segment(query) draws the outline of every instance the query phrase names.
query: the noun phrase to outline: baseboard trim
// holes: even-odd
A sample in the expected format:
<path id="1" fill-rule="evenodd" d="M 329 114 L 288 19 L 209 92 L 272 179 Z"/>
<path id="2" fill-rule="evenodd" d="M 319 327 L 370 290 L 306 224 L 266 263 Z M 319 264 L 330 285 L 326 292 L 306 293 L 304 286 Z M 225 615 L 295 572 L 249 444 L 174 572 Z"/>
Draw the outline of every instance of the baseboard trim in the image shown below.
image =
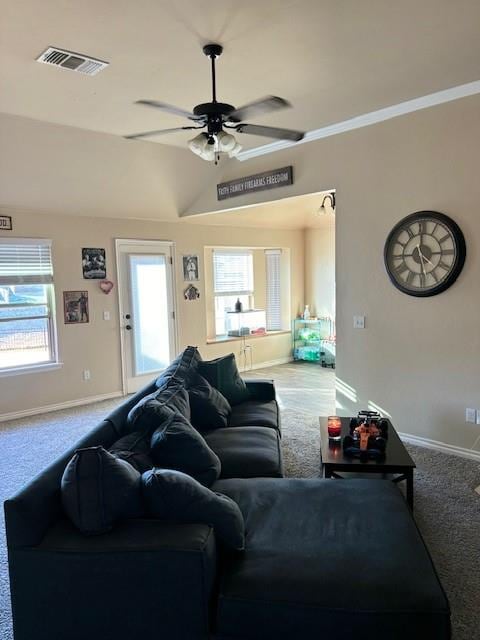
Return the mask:
<path id="1" fill-rule="evenodd" d="M 431 439 L 420 437 L 405 433 L 399 432 L 398 434 L 402 440 L 408 443 L 419 446 L 431 449 L 452 455 L 454 455 L 480 462 L 480 451 L 477 451 L 445 443 Z"/>
<path id="2" fill-rule="evenodd" d="M 279 365 L 288 363 L 293 361 L 293 359 L 290 355 L 286 357 L 280 358 L 274 360 L 253 364 L 252 367 L 246 369 L 238 368 L 243 373 L 247 373 L 250 371 Z"/>
<path id="3" fill-rule="evenodd" d="M 109 393 L 65 402 L 47 405 L 20 411 L 12 412 L 4 414 L 0 414 L 0 422 L 2 422 L 51 412 L 85 405 L 124 396 L 123 391 L 117 391 Z"/>

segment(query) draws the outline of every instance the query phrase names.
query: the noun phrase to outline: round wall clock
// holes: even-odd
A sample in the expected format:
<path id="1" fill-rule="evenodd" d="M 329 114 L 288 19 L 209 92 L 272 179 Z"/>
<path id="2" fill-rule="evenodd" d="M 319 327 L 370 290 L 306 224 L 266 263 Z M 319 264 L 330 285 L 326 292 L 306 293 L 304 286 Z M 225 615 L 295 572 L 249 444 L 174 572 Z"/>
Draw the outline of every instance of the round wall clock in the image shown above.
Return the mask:
<path id="1" fill-rule="evenodd" d="M 454 283 L 463 268 L 466 255 L 466 246 L 464 236 L 459 226 L 450 218 L 444 214 L 432 211 L 420 211 L 407 216 L 392 229 L 385 243 L 384 256 L 386 269 L 392 283 L 401 291 L 409 295 L 421 297 L 433 296 L 444 291 Z"/>

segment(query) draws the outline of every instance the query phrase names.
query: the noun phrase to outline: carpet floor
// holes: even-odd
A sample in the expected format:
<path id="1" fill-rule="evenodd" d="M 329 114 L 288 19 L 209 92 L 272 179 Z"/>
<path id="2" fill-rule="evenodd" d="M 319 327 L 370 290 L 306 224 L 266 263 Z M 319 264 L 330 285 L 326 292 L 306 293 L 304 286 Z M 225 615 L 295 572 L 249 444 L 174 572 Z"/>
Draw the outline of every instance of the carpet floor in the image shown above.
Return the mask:
<path id="1" fill-rule="evenodd" d="M 478 568 L 480 553 L 480 496 L 473 491 L 480 483 L 480 465 L 475 462 L 408 445 L 409 450 L 417 465 L 415 477 L 415 518 L 432 556 L 452 607 L 453 640 L 473 640 L 479 633 L 480 572 Z M 60 411 L 31 418 L 0 424 L 0 447 L 2 463 L 0 469 L 0 498 L 2 502 L 13 494 L 104 417 L 120 401 L 116 400 L 99 403 L 77 410 Z M 290 477 L 318 477 L 320 467 L 318 418 L 311 413 L 284 408 L 282 412 L 283 436 L 283 451 L 286 475 Z M 0 557 L 0 640 L 12 640 L 11 617 L 3 513 L 2 509 Z"/>

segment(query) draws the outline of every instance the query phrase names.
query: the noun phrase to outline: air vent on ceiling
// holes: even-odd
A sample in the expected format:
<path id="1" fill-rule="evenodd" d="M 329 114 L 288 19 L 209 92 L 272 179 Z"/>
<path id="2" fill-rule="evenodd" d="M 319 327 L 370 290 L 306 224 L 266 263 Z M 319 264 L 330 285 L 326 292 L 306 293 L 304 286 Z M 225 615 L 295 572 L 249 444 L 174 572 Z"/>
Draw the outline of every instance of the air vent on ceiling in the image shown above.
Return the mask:
<path id="1" fill-rule="evenodd" d="M 91 57 L 52 47 L 49 47 L 35 60 L 39 62 L 63 68 L 68 69 L 88 75 L 95 75 L 103 69 L 107 67 L 109 63 Z"/>

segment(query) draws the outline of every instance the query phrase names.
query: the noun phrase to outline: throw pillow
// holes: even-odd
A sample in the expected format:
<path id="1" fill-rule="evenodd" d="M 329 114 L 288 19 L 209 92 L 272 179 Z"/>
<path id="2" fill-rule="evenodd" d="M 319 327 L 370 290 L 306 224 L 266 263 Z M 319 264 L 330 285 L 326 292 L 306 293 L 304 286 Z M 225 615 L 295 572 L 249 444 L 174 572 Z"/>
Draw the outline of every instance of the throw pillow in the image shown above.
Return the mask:
<path id="1" fill-rule="evenodd" d="M 231 405 L 238 404 L 249 399 L 250 395 L 245 383 L 239 374 L 234 353 L 228 355 L 211 361 L 202 361 L 198 363 L 198 373 L 205 378 L 214 387 L 222 393 Z"/>
<path id="2" fill-rule="evenodd" d="M 237 504 L 229 497 L 215 493 L 184 473 L 167 469 L 155 469 L 145 472 L 142 476 L 142 489 L 146 509 L 149 515 L 169 522 L 190 523 L 204 523 L 212 526 L 218 539 L 229 549 L 238 550 L 243 550 L 245 542 L 245 526 L 242 514 Z"/>
<path id="3" fill-rule="evenodd" d="M 185 416 L 188 421 L 190 418 L 190 409 L 188 392 L 183 384 L 171 383 L 166 387 L 153 393 L 143 397 L 129 412 L 127 418 L 127 422 L 131 428 L 137 431 L 144 431 L 150 434 L 164 422 L 169 417 L 172 410 Z"/>
<path id="4" fill-rule="evenodd" d="M 65 469 L 61 482 L 61 499 L 64 510 L 76 527 L 84 534 L 93 535 L 108 532 L 118 519 L 139 517 L 143 515 L 143 509 L 140 473 L 127 462 L 114 456 L 100 447 L 91 447 L 77 450 Z"/>
<path id="5" fill-rule="evenodd" d="M 200 374 L 196 374 L 192 378 L 189 389 L 189 397 L 191 413 L 191 421 L 195 428 L 201 431 L 205 431 L 227 426 L 228 421 L 231 411 L 231 407 L 227 399 L 204 378 Z"/>
<path id="6" fill-rule="evenodd" d="M 170 411 L 170 416 L 153 434 L 151 440 L 151 456 L 156 466 L 182 471 L 193 477 L 205 486 L 209 486 L 218 479 L 221 469 L 221 464 L 219 458 L 210 448 L 202 436 L 188 421 L 185 417 L 180 414 Z"/>
<path id="7" fill-rule="evenodd" d="M 129 434 L 119 439 L 110 447 L 109 451 L 116 457 L 127 461 L 138 471 L 142 473 L 152 468 L 154 465 L 150 455 L 150 439 L 148 435 L 143 432 L 137 431 Z"/>

